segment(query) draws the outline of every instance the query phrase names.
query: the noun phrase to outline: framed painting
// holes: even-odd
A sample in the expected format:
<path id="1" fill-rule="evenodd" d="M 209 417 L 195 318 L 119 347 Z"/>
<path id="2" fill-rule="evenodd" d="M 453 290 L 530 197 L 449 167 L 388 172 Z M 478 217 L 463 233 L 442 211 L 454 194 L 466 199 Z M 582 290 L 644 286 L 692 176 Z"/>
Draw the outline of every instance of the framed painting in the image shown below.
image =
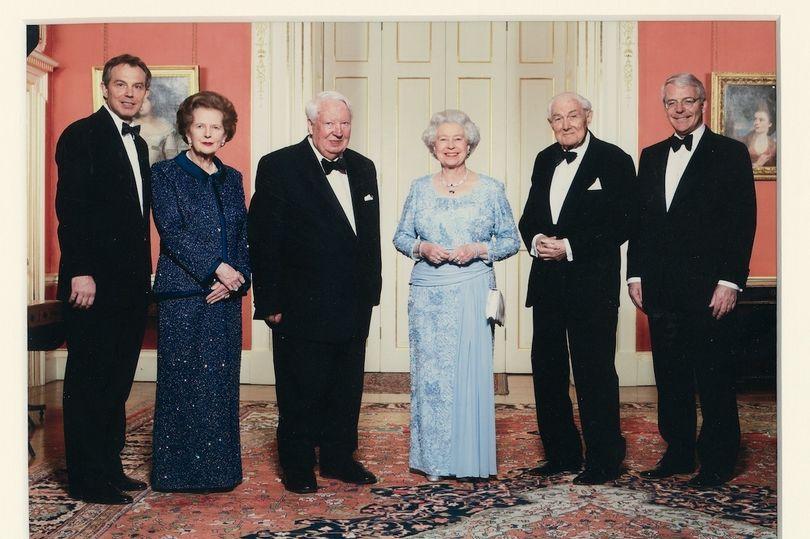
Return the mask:
<path id="1" fill-rule="evenodd" d="M 149 157 L 150 165 L 158 161 L 174 158 L 179 152 L 186 150 L 188 146 L 175 129 L 177 109 L 185 98 L 199 91 L 199 73 L 198 66 L 149 66 L 152 76 L 150 88 L 142 106 L 133 123 L 141 126 L 141 135 L 145 140 L 149 148 Z M 93 106 L 96 111 L 104 102 L 100 87 L 103 67 L 97 66 L 92 69 L 93 97 Z"/>
<path id="2" fill-rule="evenodd" d="M 751 73 L 717 72 L 712 74 L 712 130 L 738 140 L 744 143 L 748 149 L 755 178 L 759 180 L 775 180 L 777 168 L 777 94 L 776 77 L 774 73 Z"/>

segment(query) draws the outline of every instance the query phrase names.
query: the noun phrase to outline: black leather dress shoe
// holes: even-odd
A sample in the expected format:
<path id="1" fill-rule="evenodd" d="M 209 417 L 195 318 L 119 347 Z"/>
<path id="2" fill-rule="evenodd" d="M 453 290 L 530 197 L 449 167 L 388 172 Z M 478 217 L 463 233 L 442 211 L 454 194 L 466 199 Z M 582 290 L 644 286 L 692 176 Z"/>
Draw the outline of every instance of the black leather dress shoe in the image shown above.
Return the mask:
<path id="1" fill-rule="evenodd" d="M 375 475 L 364 467 L 360 462 L 354 460 L 350 460 L 338 466 L 327 466 L 321 465 L 320 472 L 320 476 L 328 478 L 334 478 L 344 482 L 361 485 L 372 484 L 376 483 L 377 479 Z"/>
<path id="2" fill-rule="evenodd" d="M 133 503 L 133 498 L 129 495 L 121 491 L 109 483 L 101 483 L 99 484 L 89 485 L 85 484 L 79 485 L 71 485 L 68 490 L 70 497 L 76 499 L 89 503 L 93 503 L 109 505 L 121 505 Z"/>
<path id="3" fill-rule="evenodd" d="M 647 479 L 660 479 L 679 474 L 688 474 L 694 472 L 695 467 L 694 464 L 677 464 L 660 462 L 653 468 L 639 472 L 640 477 Z"/>
<path id="4" fill-rule="evenodd" d="M 721 486 L 730 480 L 730 477 L 721 475 L 714 472 L 705 472 L 702 470 L 687 482 L 687 486 L 695 488 L 709 488 Z"/>
<path id="5" fill-rule="evenodd" d="M 113 486 L 122 491 L 139 491 L 147 489 L 147 483 L 132 478 L 122 474 L 122 475 L 109 481 Z"/>
<path id="6" fill-rule="evenodd" d="M 617 479 L 621 474 L 621 469 L 615 469 L 607 470 L 596 468 L 590 468 L 586 467 L 584 471 L 575 477 L 572 482 L 578 485 L 594 485 L 603 484 Z"/>
<path id="7" fill-rule="evenodd" d="M 563 463 L 552 461 L 546 461 L 544 464 L 527 470 L 527 474 L 536 476 L 547 477 L 562 473 L 576 473 L 580 471 L 581 467 L 581 463 Z"/>
<path id="8" fill-rule="evenodd" d="M 307 494 L 317 491 L 317 483 L 313 470 L 292 470 L 290 471 L 285 471 L 283 475 L 283 483 L 286 490 L 299 494 Z"/>

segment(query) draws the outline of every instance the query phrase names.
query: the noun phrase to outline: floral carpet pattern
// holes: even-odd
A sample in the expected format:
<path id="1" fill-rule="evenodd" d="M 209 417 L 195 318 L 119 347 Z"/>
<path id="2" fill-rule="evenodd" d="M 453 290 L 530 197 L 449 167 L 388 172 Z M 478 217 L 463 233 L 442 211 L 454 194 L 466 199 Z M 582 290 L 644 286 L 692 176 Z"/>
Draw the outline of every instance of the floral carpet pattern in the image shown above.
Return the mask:
<path id="1" fill-rule="evenodd" d="M 284 491 L 278 475 L 275 444 L 276 408 L 273 402 L 243 402 L 241 406 L 244 482 L 230 493 L 190 494 L 140 492 L 131 506 L 102 506 L 71 500 L 64 491 L 64 470 L 35 464 L 29 468 L 30 494 L 30 535 L 37 538 L 150 537 L 167 539 L 184 537 L 305 538 L 378 538 L 389 537 L 448 538 L 621 538 L 776 537 L 776 405 L 771 402 L 740 402 L 743 444 L 737 477 L 720 489 L 698 490 L 685 487 L 686 475 L 659 481 L 641 480 L 637 471 L 654 465 L 664 448 L 657 433 L 655 404 L 623 403 L 622 428 L 628 441 L 627 472 L 613 483 L 597 486 L 575 486 L 571 474 L 544 479 L 524 473 L 542 459 L 533 406 L 498 405 L 496 411 L 499 472 L 497 480 L 466 482 L 447 480 L 434 483 L 408 471 L 409 404 L 364 404 L 361 415 L 359 457 L 381 480 L 371 487 L 348 485 L 332 479 L 319 478 L 319 491 L 304 497 Z M 131 415 L 124 464 L 127 474 L 146 480 L 150 472 L 152 408 Z"/>

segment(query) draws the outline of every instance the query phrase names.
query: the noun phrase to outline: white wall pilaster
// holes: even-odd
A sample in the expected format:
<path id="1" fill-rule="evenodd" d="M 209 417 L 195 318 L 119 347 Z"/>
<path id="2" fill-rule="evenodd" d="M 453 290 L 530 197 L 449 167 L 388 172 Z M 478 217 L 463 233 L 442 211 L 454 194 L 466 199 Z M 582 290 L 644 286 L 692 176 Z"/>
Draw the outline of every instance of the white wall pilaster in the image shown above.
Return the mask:
<path id="1" fill-rule="evenodd" d="M 45 286 L 44 259 L 44 227 L 45 219 L 44 210 L 45 162 L 46 104 L 48 97 L 48 76 L 59 64 L 44 54 L 46 27 L 42 26 L 40 30 L 40 42 L 27 58 L 27 86 L 26 90 L 27 120 L 27 185 L 28 195 L 27 222 L 28 226 L 27 251 L 27 303 L 41 302 L 44 298 Z M 28 352 L 28 387 L 42 385 L 48 381 L 45 372 L 45 356 L 40 352 Z"/>

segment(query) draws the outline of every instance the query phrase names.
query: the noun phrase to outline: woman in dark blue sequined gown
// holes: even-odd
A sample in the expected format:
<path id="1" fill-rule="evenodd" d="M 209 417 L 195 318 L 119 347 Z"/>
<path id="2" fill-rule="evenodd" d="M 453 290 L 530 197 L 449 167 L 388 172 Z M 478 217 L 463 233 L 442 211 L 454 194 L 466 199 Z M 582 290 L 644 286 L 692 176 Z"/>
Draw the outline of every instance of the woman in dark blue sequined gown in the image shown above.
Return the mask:
<path id="1" fill-rule="evenodd" d="M 173 159 L 157 163 L 151 168 L 154 218 L 161 240 L 154 289 L 159 309 L 157 395 L 154 421 L 152 487 L 161 491 L 230 490 L 242 481 L 238 406 L 241 339 L 241 300 L 251 281 L 247 249 L 245 200 L 241 174 L 221 162 L 214 154 L 235 134 L 236 114 L 229 100 L 212 92 L 202 92 L 185 99 L 178 112 L 178 132 L 183 134 L 192 148 Z"/>

